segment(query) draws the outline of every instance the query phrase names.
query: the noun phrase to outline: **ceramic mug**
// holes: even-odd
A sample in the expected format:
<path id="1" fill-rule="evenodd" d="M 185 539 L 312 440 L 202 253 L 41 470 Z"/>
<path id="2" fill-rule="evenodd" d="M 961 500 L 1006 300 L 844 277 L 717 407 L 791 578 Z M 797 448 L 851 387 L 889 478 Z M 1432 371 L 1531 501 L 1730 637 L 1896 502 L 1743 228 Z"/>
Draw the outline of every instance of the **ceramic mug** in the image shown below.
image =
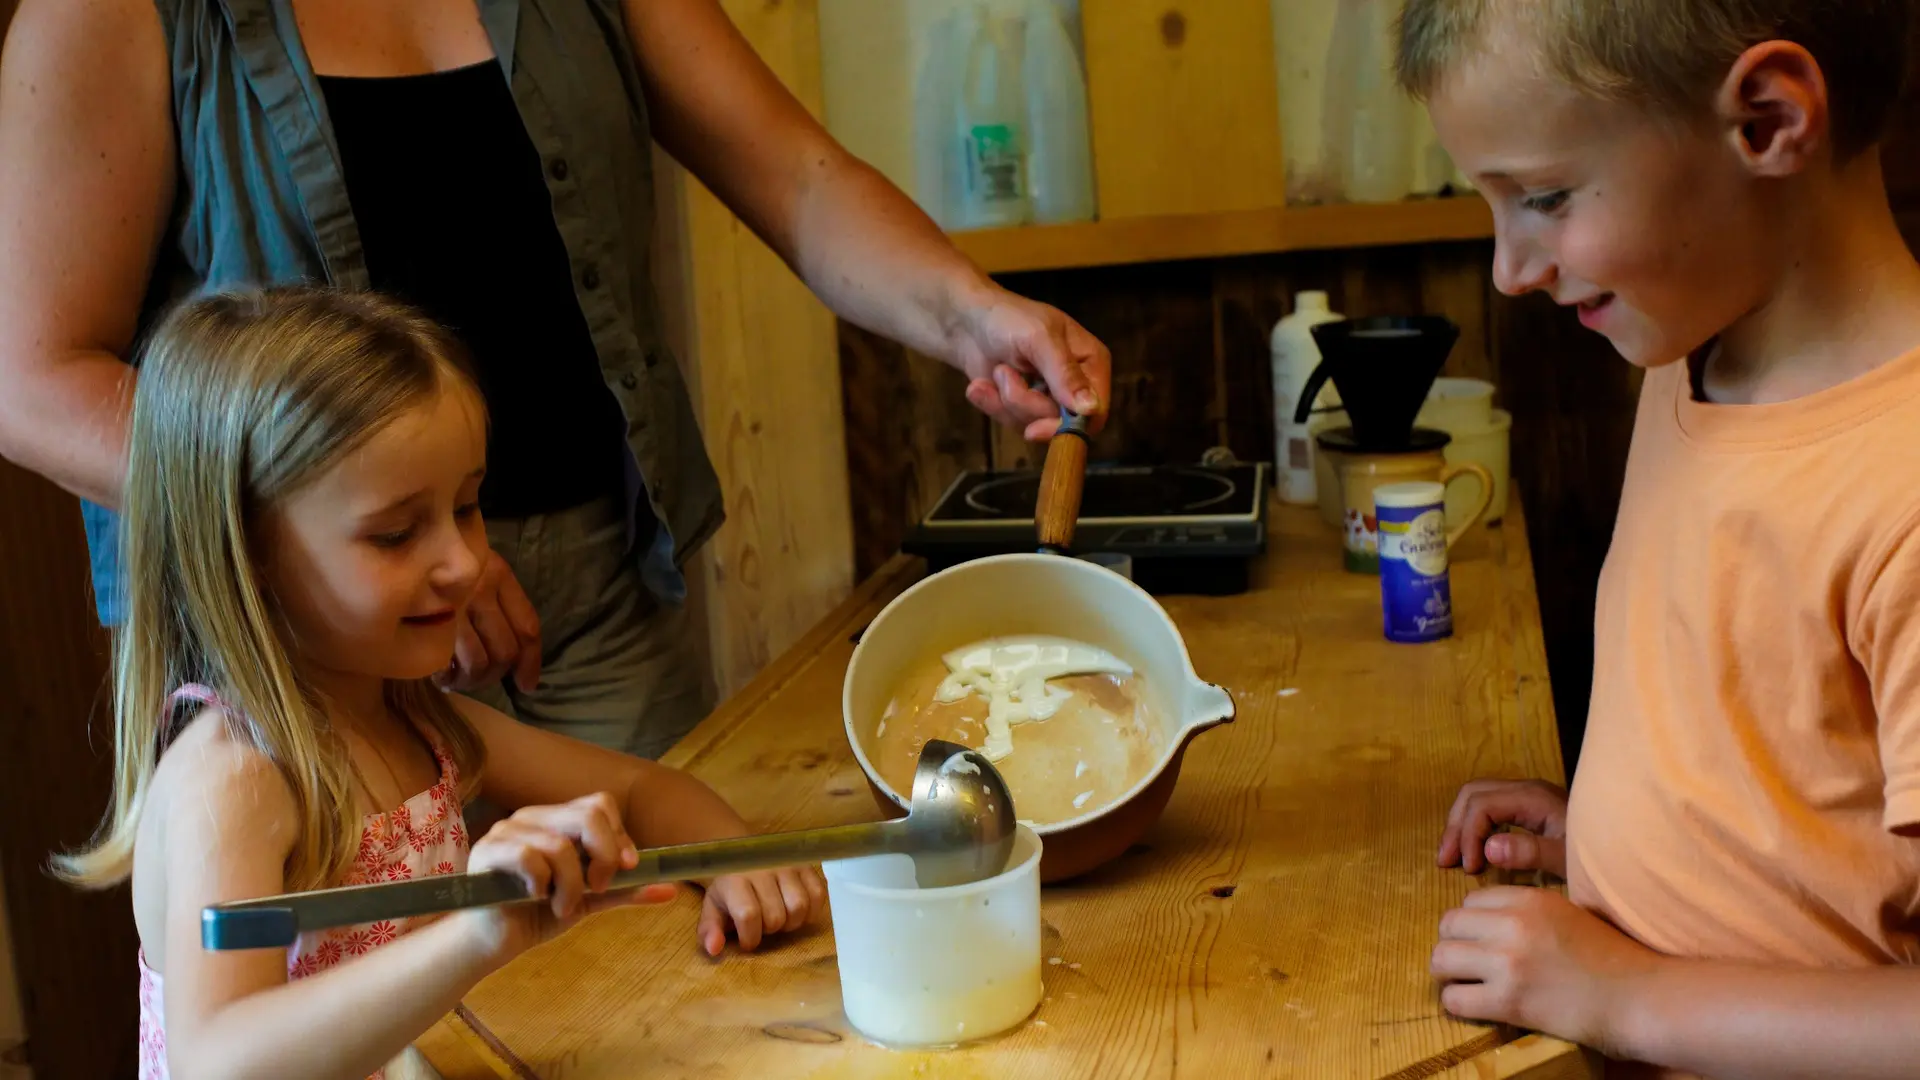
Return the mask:
<path id="1" fill-rule="evenodd" d="M 1477 479 L 1481 487 L 1468 518 L 1448 531 L 1448 545 L 1456 544 L 1484 515 L 1491 503 L 1494 487 L 1490 471 L 1476 463 L 1447 464 L 1442 449 L 1405 452 L 1342 451 L 1334 464 L 1340 480 L 1344 510 L 1343 540 L 1345 569 L 1358 573 L 1375 574 L 1379 573 L 1378 542 L 1374 490 L 1382 485 L 1433 480 L 1447 486 L 1460 477 L 1470 475 Z"/>

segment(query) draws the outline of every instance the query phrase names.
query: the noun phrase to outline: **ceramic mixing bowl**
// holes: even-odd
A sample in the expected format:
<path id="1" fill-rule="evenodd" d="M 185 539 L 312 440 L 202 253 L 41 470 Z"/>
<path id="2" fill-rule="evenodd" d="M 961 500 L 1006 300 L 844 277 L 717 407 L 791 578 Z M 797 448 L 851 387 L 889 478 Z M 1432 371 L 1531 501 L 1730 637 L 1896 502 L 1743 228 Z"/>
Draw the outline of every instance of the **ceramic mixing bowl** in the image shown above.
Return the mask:
<path id="1" fill-rule="evenodd" d="M 1066 638 L 1103 648 L 1140 673 L 1148 711 L 1160 725 L 1155 763 L 1119 796 L 1066 819 L 1035 825 L 1045 847 L 1041 870 L 1042 881 L 1058 881 L 1087 872 L 1124 852 L 1158 820 L 1172 794 L 1187 745 L 1199 732 L 1234 719 L 1235 704 L 1227 691 L 1198 677 L 1175 623 L 1151 595 L 1122 576 L 1091 563 L 1055 555 L 1020 553 L 971 560 L 925 578 L 894 599 L 866 629 L 854 653 L 843 685 L 843 718 L 850 744 L 882 809 L 894 817 L 906 812 L 911 792 L 893 789 L 876 766 L 874 748 L 888 704 L 902 682 L 931 658 L 984 639 L 1029 634 Z M 1014 727 L 1015 755 L 1019 752 L 1021 726 Z M 1012 791 L 1018 813 L 1021 791 Z"/>

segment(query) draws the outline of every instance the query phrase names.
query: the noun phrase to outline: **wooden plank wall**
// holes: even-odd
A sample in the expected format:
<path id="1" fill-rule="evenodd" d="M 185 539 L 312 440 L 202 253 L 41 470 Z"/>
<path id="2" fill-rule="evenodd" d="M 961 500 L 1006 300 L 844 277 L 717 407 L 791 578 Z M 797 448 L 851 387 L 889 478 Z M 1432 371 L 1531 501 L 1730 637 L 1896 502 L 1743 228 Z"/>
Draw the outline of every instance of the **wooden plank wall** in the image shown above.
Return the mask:
<path id="1" fill-rule="evenodd" d="M 95 617 L 88 582 L 87 550 L 75 499 L 39 477 L 0 461 L 0 565 L 6 575 L 0 591 L 0 692 L 8 706 L 0 728 L 0 865 L 4 866 L 6 901 L 28 1042 L 26 1055 L 39 1079 L 132 1076 L 137 1058 L 136 935 L 126 888 L 82 894 L 48 876 L 45 863 L 51 852 L 77 847 L 93 833 L 110 795 L 112 728 L 107 701 L 107 639 Z"/>
<path id="2" fill-rule="evenodd" d="M 1515 412 L 1515 483 L 1527 505 L 1558 707 L 1563 718 L 1583 717 L 1590 678 L 1592 595 L 1617 502 L 1638 377 L 1606 344 L 1544 299 L 1510 300 L 1491 291 L 1489 242 L 1357 251 L 1313 253 L 1011 276 L 1009 287 L 1063 308 L 1104 340 L 1113 352 L 1115 379 L 1113 420 L 1092 448 L 1094 460 L 1136 463 L 1196 461 L 1209 446 L 1229 446 L 1243 460 L 1272 459 L 1273 432 L 1268 334 L 1298 289 L 1326 288 L 1336 310 L 1351 316 L 1416 312 L 1444 313 L 1463 328 L 1446 373 L 1495 381 L 1499 404 Z M 897 347 L 844 325 L 841 331 L 850 479 L 854 492 L 856 573 L 864 579 L 896 549 L 905 531 L 962 468 L 1034 466 L 1033 448 L 968 414 L 958 377 L 926 365 L 906 366 Z"/>
<path id="3" fill-rule="evenodd" d="M 1249 93 L 1249 88 L 1275 86 L 1272 25 L 1266 0 L 1101 0 L 1080 6 L 1091 110 L 1090 125 L 1100 212 L 1105 218 L 1257 209 L 1282 204 L 1284 196 L 1277 94 Z"/>
<path id="4" fill-rule="evenodd" d="M 729 521 L 692 564 L 694 621 L 708 649 L 714 689 L 721 699 L 738 689 L 848 593 L 852 586 L 851 535 L 834 318 L 782 262 L 707 190 L 676 167 L 663 174 L 662 257 L 658 274 L 668 330 L 695 394 L 701 428 L 724 490 Z M 818 116 L 822 101 L 817 3 L 768 4 L 757 0 L 726 0 L 725 9 L 765 61 L 804 104 Z"/>

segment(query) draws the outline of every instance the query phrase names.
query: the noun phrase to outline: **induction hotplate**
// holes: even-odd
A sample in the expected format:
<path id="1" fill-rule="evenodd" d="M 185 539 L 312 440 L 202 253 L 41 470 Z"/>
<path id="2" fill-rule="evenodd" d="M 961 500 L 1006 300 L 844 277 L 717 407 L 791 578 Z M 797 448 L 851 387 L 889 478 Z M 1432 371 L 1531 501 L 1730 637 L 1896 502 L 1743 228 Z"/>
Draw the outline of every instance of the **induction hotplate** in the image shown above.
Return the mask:
<path id="1" fill-rule="evenodd" d="M 1073 543 L 1073 554 L 1121 553 L 1132 557 L 1134 580 L 1149 592 L 1219 594 L 1245 591 L 1250 560 L 1266 549 L 1267 466 L 1264 462 L 1223 465 L 1089 466 Z M 1038 550 L 1034 517 L 1040 482 L 1039 470 L 976 471 L 960 475 L 902 543 L 905 552 L 926 557 L 934 570 L 986 555 Z"/>

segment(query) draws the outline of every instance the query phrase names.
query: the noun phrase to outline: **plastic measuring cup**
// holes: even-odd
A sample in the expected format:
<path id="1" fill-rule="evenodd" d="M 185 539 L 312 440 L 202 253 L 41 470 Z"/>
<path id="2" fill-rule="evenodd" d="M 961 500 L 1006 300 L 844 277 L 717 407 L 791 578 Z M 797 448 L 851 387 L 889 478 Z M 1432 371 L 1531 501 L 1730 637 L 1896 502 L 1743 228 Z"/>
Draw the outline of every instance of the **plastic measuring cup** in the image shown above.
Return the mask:
<path id="1" fill-rule="evenodd" d="M 1032 1014 L 1042 998 L 1039 864 L 1043 843 L 1030 827 L 1018 826 L 1007 870 L 982 882 L 937 889 L 918 889 L 909 855 L 890 854 L 825 863 L 845 1014 L 854 1028 L 877 1044 L 902 1048 L 949 1046 L 991 1037 L 1015 1027 Z"/>

